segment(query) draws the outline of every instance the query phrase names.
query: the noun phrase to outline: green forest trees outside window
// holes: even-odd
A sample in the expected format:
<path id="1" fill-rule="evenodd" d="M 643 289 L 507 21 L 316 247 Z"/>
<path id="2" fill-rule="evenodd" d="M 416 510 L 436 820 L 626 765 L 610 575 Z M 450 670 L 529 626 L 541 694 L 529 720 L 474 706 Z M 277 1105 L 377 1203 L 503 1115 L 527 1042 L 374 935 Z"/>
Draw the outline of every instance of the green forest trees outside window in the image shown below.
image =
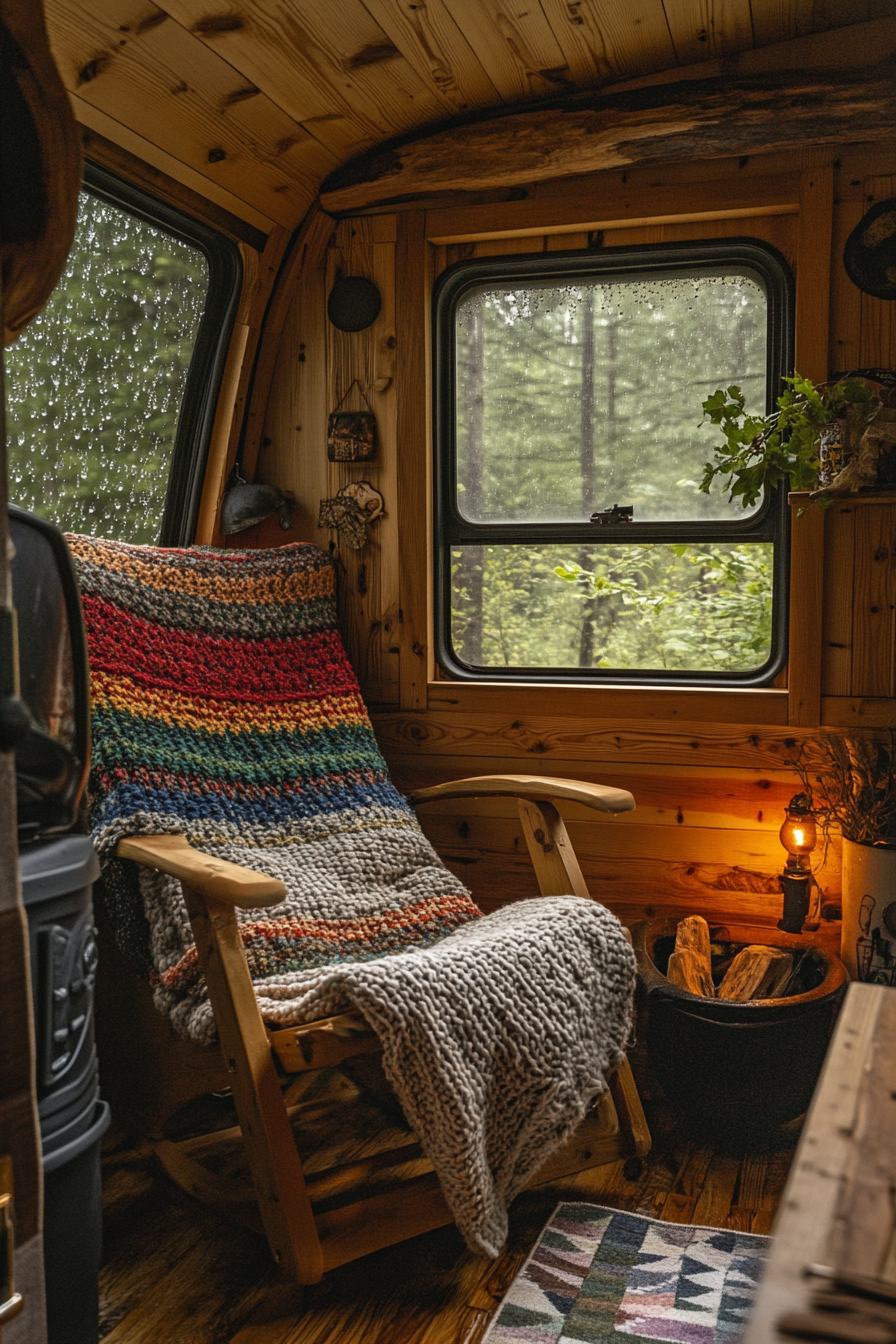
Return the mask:
<path id="1" fill-rule="evenodd" d="M 68 530 L 137 543 L 178 542 L 190 539 L 190 477 L 200 475 L 206 426 L 198 404 L 211 396 L 218 345 L 230 328 L 220 320 L 239 272 L 238 258 L 220 256 L 231 246 L 162 205 L 93 169 L 89 178 L 121 192 L 122 201 L 84 189 L 81 194 L 76 235 L 64 274 L 46 307 L 6 355 L 7 425 L 11 500 Z M 161 224 L 146 213 L 162 215 Z"/>
<path id="2" fill-rule="evenodd" d="M 768 498 L 748 512 L 718 491 L 702 494 L 698 486 L 716 431 L 702 420 L 701 403 L 717 386 L 739 385 L 755 411 L 763 411 L 788 367 L 790 278 L 782 259 L 761 244 L 746 243 L 612 250 L 598 257 L 569 254 L 457 263 L 440 279 L 435 304 L 437 419 L 436 557 L 439 658 L 453 675 L 705 681 L 754 685 L 772 677 L 783 659 L 783 500 Z"/>

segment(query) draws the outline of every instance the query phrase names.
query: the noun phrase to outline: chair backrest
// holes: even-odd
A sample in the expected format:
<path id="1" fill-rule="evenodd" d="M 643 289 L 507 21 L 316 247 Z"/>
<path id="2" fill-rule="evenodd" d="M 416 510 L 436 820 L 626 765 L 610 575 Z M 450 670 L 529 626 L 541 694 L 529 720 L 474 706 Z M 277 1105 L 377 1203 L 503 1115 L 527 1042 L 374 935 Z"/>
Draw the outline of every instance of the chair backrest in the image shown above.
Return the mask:
<path id="1" fill-rule="evenodd" d="M 408 806 L 392 785 L 336 625 L 334 568 L 328 556 L 310 544 L 295 544 L 265 551 L 154 548 L 70 535 L 69 542 L 81 585 L 91 662 L 93 753 L 89 790 L 94 838 L 107 867 L 110 912 L 120 941 L 136 960 L 154 970 L 177 995 L 199 976 L 178 884 L 143 888 L 142 907 L 110 860 L 119 838 L 136 833 L 184 833 L 195 847 L 284 879 L 289 897 L 270 917 L 245 916 L 244 937 L 254 978 L 295 973 L 339 959 L 376 956 L 434 940 L 479 913 L 457 879 L 438 861 Z"/>

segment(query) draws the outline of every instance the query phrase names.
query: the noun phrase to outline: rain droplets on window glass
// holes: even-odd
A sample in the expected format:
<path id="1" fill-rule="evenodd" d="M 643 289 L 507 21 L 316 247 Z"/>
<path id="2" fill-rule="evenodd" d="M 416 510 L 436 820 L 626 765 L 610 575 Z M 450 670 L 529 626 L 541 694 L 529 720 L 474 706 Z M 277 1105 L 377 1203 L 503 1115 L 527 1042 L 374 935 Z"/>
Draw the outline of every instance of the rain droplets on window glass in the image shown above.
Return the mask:
<path id="1" fill-rule="evenodd" d="M 697 487 L 718 431 L 702 418 L 701 403 L 716 387 L 737 384 L 746 392 L 748 410 L 765 410 L 767 299 L 763 282 L 754 274 L 706 272 L 519 287 L 483 285 L 466 296 L 457 310 L 457 411 L 458 499 L 461 513 L 472 522 L 569 522 L 587 519 L 594 510 L 633 504 L 635 521 L 744 519 L 741 503 L 729 504 L 722 490 L 702 495 Z"/>
<path id="2" fill-rule="evenodd" d="M 11 500 L 68 530 L 145 544 L 158 541 L 178 422 L 191 357 L 208 290 L 208 263 L 200 251 L 125 211 L 84 192 L 81 196 L 76 237 L 65 272 L 45 309 L 7 353 L 7 422 Z"/>

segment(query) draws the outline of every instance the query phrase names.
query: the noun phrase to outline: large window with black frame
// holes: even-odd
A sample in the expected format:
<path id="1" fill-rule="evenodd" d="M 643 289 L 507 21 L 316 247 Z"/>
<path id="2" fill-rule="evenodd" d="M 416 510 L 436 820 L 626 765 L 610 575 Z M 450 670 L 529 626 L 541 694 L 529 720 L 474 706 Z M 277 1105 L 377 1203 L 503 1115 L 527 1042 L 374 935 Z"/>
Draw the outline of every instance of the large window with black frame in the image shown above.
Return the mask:
<path id="1" fill-rule="evenodd" d="M 451 676 L 762 685 L 773 680 L 785 659 L 786 503 L 783 490 L 766 495 L 748 510 L 719 487 L 701 490 L 704 467 L 718 434 L 701 409 L 716 387 L 741 387 L 748 410 L 762 412 L 771 407 L 791 363 L 792 283 L 787 264 L 778 252 L 755 239 L 461 261 L 441 275 L 434 298 L 436 425 L 435 511 L 437 648 L 440 664 Z"/>

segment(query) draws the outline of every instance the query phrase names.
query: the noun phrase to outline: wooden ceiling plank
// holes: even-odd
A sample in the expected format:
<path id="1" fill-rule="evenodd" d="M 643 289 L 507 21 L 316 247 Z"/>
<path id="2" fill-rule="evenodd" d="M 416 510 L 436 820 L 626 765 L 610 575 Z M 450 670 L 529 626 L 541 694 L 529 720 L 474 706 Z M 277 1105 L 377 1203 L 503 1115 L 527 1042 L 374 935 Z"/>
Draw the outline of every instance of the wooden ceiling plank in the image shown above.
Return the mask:
<path id="1" fill-rule="evenodd" d="M 753 48 L 753 33 L 751 11 L 751 0 L 663 0 L 664 7 L 678 63 L 682 65 L 731 55 Z"/>
<path id="2" fill-rule="evenodd" d="M 80 129 L 85 158 L 144 189 L 157 198 L 167 201 L 236 242 L 245 243 L 259 253 L 265 250 L 269 233 L 278 226 L 265 219 L 265 228 L 256 227 L 244 217 L 210 199 L 204 190 L 200 192 L 156 165 L 82 123 Z M 79 108 L 88 106 L 71 97 L 76 116 Z M 208 186 L 207 180 L 202 180 L 203 189 Z M 241 210 L 248 210 L 244 203 L 240 203 Z"/>
<path id="3" fill-rule="evenodd" d="M 889 8 L 889 13 L 866 23 L 852 24 L 839 29 L 811 34 L 770 45 L 742 51 L 724 58 L 682 66 L 676 69 L 626 80 L 613 86 L 613 92 L 699 78 L 710 78 L 726 74 L 731 78 L 785 69 L 842 69 L 867 66 L 869 60 L 892 59 L 896 50 L 896 0 L 882 0 Z M 756 0 L 752 11 L 756 13 Z"/>
<path id="4" fill-rule="evenodd" d="M 756 48 L 797 38 L 811 33 L 814 29 L 813 16 L 814 0 L 752 0 L 753 37 Z"/>
<path id="5" fill-rule="evenodd" d="M 636 162 L 690 162 L 696 158 L 726 158 L 892 137 L 896 127 L 896 83 L 892 64 L 882 64 L 866 70 L 809 72 L 787 71 L 757 78 L 704 80 L 619 94 L 578 95 L 555 106 L 542 106 L 409 140 L 385 153 L 375 152 L 337 171 L 321 186 L 320 201 L 330 212 L 350 212 L 393 201 L 432 197 L 437 191 L 475 191 L 625 167 Z M 780 116 L 781 98 L 787 98 L 788 117 Z"/>
<path id="6" fill-rule="evenodd" d="M 443 118 L 453 106 L 435 93 L 431 83 L 423 80 L 359 0 L 341 0 L 324 8 L 320 0 L 220 0 L 211 13 L 208 0 L 162 0 L 162 5 L 200 40 L 229 63 L 341 159 L 413 125 Z"/>
<path id="7" fill-rule="evenodd" d="M 887 9 L 884 5 L 877 5 L 878 14 L 872 13 L 872 0 L 815 0 L 812 9 L 812 26 L 815 31 L 822 31 L 866 21 L 881 14 L 893 14 L 892 0 Z"/>
<path id="8" fill-rule="evenodd" d="M 617 0 L 542 0 L 542 7 L 569 65 L 572 78 L 579 85 L 603 84 L 633 76 L 665 70 L 676 64 L 676 56 L 661 0 L 633 0 L 623 5 Z"/>
<path id="9" fill-rule="evenodd" d="M 364 6 L 424 81 L 432 85 L 438 96 L 457 113 L 500 103 L 500 96 L 478 57 L 442 0 L 363 0 Z"/>
<path id="10" fill-rule="evenodd" d="M 204 177 L 169 153 L 139 135 L 126 126 L 69 92 L 74 112 L 79 124 L 162 172 L 266 234 L 274 228 L 274 221 L 237 196 Z"/>
<path id="11" fill-rule="evenodd" d="M 342 65 L 336 70 L 326 51 L 320 48 L 313 30 L 305 31 L 295 17 L 259 0 L 253 5 L 251 21 L 244 17 L 236 3 L 223 2 L 211 18 L 206 0 L 161 0 L 163 8 L 287 112 L 340 158 L 393 133 L 395 129 L 375 106 L 367 106 L 346 87 Z"/>
<path id="12" fill-rule="evenodd" d="M 265 95 L 244 96 L 246 84 L 229 66 L 149 0 L 103 0 L 89 11 L 77 0 L 55 0 L 48 15 L 53 50 L 68 88 L 77 96 L 183 161 L 201 176 L 220 185 L 285 227 L 294 227 L 308 209 L 321 175 L 337 160 Z"/>
<path id="13" fill-rule="evenodd" d="M 466 35 L 502 98 L 513 101 L 555 93 L 573 82 L 572 71 L 538 0 L 531 0 L 525 5 L 515 4 L 510 0 L 442 0 L 448 12 Z"/>

